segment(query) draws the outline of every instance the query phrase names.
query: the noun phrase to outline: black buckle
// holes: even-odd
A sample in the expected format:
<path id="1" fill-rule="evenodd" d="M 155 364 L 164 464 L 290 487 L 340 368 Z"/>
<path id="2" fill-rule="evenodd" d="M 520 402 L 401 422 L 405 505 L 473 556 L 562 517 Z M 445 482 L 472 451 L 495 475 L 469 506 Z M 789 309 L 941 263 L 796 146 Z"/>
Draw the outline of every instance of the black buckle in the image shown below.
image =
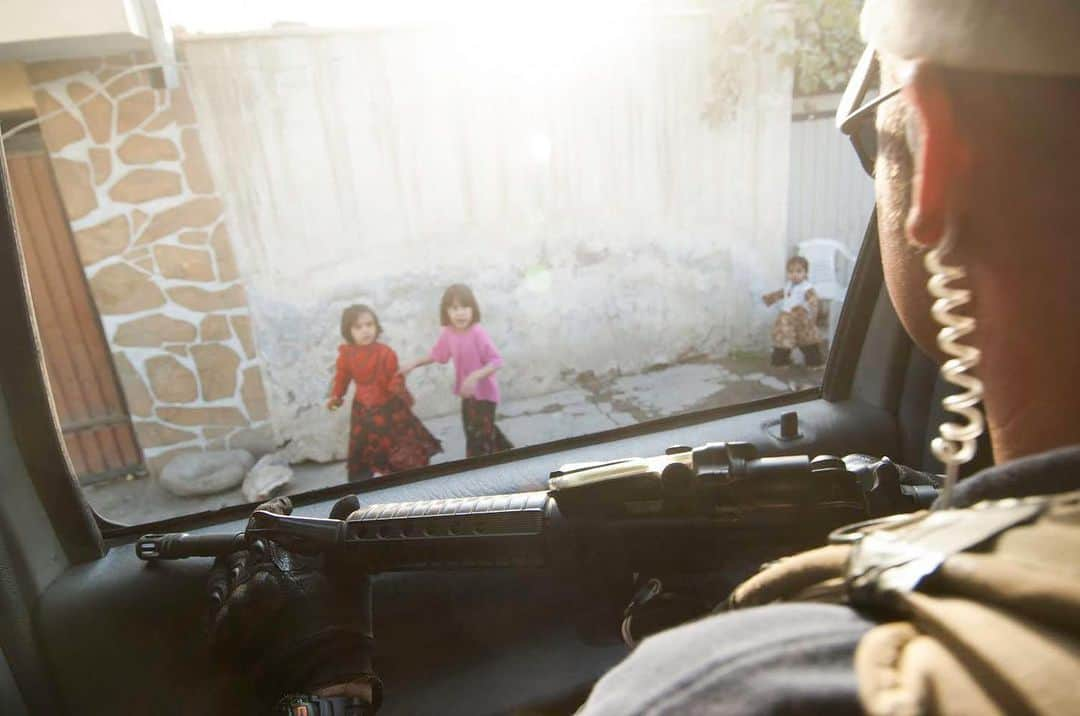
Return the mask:
<path id="1" fill-rule="evenodd" d="M 926 578 L 934 574 L 949 556 L 974 548 L 1015 526 L 1037 519 L 1046 508 L 1048 501 L 1044 496 L 981 502 L 967 509 L 942 509 L 914 515 L 903 515 L 909 519 L 892 528 L 887 527 L 863 533 L 860 528 L 851 533 L 858 536 L 848 563 L 845 581 L 852 604 L 870 605 L 888 603 L 894 594 L 915 591 Z"/>

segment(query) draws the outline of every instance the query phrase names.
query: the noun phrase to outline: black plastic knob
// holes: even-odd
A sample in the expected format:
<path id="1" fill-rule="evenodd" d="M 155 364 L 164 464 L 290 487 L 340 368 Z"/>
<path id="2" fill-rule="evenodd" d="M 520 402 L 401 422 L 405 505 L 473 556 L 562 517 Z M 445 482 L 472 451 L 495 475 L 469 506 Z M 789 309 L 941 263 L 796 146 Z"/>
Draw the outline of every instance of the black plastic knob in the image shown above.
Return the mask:
<path id="1" fill-rule="evenodd" d="M 800 437 L 798 412 L 794 411 L 790 411 L 780 415 L 780 438 L 783 440 L 793 440 Z"/>

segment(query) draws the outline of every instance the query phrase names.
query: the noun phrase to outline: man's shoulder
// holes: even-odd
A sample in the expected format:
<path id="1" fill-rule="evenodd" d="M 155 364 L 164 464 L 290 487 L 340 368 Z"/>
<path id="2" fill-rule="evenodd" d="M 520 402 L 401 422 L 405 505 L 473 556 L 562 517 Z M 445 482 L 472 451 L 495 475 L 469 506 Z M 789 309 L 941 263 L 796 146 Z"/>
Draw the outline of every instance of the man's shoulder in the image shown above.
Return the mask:
<path id="1" fill-rule="evenodd" d="M 1073 444 L 1020 458 L 987 468 L 957 484 L 953 505 L 964 507 L 973 505 L 983 500 L 1026 497 L 1038 495 L 1055 494 L 1080 490 L 1080 444 Z"/>
<path id="2" fill-rule="evenodd" d="M 797 603 L 742 610 L 708 617 L 667 631 L 646 640 L 627 659 L 598 682 L 582 715 L 702 712 L 714 714 L 860 713 L 852 660 L 857 642 L 875 623 L 847 607 L 819 604 Z"/>

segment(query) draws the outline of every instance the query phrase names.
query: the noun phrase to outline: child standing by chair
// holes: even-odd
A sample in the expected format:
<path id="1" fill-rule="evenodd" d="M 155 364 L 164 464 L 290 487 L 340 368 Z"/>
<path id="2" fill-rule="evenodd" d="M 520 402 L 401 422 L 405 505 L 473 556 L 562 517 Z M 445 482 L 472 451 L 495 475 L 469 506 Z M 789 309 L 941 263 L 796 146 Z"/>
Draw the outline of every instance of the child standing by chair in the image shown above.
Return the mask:
<path id="1" fill-rule="evenodd" d="M 431 456 L 442 451 L 441 444 L 411 411 L 413 401 L 398 370 L 398 358 L 393 350 L 378 340 L 383 330 L 372 308 L 358 303 L 345 309 L 341 318 L 341 335 L 345 342 L 340 346 L 328 409 L 335 410 L 341 405 L 350 381 L 355 383 L 355 393 L 351 411 L 348 456 L 348 481 L 360 481 L 402 470 L 428 465 Z"/>
<path id="2" fill-rule="evenodd" d="M 784 288 L 764 295 L 763 300 L 768 307 L 781 300 L 781 311 L 777 318 L 772 331 L 773 350 L 770 363 L 774 366 L 791 365 L 791 352 L 796 346 L 801 350 L 807 366 L 814 367 L 822 365 L 821 339 L 815 324 L 819 309 L 819 299 L 807 277 L 809 269 L 808 261 L 803 256 L 792 256 L 786 263 L 787 281 Z"/>
<path id="3" fill-rule="evenodd" d="M 436 362 L 445 364 L 452 359 L 455 370 L 455 382 L 454 393 L 462 398 L 461 412 L 466 441 L 466 453 L 468 457 L 484 455 L 513 448 L 512 444 L 495 424 L 495 412 L 499 399 L 499 390 L 494 374 L 503 364 L 502 358 L 485 329 L 480 324 L 480 310 L 472 290 L 464 284 L 453 284 L 445 291 L 440 304 L 439 314 L 442 330 L 438 339 L 428 355 L 404 367 L 401 374 L 407 374 L 415 368 Z"/>

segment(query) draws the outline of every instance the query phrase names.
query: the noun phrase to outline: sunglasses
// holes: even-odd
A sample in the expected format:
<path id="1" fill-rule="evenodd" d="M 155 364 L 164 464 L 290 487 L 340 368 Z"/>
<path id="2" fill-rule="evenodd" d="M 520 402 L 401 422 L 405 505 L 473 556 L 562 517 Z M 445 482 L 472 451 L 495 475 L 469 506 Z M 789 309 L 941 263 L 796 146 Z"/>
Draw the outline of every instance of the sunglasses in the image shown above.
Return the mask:
<path id="1" fill-rule="evenodd" d="M 864 169 L 868 175 L 873 176 L 878 147 L 875 119 L 877 106 L 901 92 L 902 86 L 897 86 L 884 93 L 880 93 L 880 64 L 877 52 L 869 45 L 864 51 L 856 66 L 851 79 L 841 98 L 836 117 L 836 127 L 850 139 Z M 868 100 L 868 95 L 874 95 Z"/>

